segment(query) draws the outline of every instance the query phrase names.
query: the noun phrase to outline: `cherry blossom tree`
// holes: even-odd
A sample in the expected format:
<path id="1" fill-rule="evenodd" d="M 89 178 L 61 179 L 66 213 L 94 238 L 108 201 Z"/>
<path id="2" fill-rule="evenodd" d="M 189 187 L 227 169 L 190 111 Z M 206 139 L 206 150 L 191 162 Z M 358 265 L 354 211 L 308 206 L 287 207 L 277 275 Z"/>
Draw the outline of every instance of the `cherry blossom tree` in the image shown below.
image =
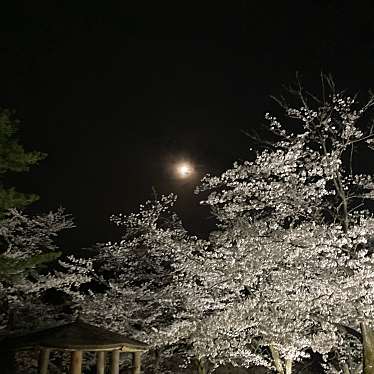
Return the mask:
<path id="1" fill-rule="evenodd" d="M 189 236 L 171 210 L 175 200 L 174 196 L 163 197 L 158 201 L 145 203 L 136 214 L 113 216 L 112 220 L 125 231 L 120 243 L 109 243 L 103 246 L 97 259 L 101 280 L 107 291 L 90 297 L 84 304 L 87 317 L 118 331 L 129 333 L 150 343 L 152 348 L 173 354 L 177 346 L 184 346 L 187 356 L 197 358 L 199 373 L 207 373 L 207 362 L 213 371 L 217 366 L 230 363 L 239 366 L 261 365 L 273 368 L 280 374 L 290 374 L 294 363 L 308 357 L 311 351 L 322 354 L 329 372 L 357 373 L 362 369 L 368 374 L 374 358 L 372 335 L 373 322 L 373 235 L 374 221 L 367 204 L 374 198 L 372 176 L 355 170 L 354 156 L 367 146 L 371 150 L 373 142 L 373 128 L 370 124 L 369 112 L 374 103 L 373 97 L 361 108 L 354 98 L 336 92 L 333 83 L 324 77 L 331 91 L 324 90 L 322 101 L 306 93 L 299 84 L 293 92 L 301 103 L 294 108 L 281 101 L 286 113 L 287 127 L 269 113 L 265 116 L 275 140 L 269 148 L 256 153 L 254 160 L 238 163 L 218 177 L 206 175 L 197 191 L 210 193 L 203 203 L 208 205 L 219 221 L 217 229 L 206 242 Z"/>
<path id="2" fill-rule="evenodd" d="M 4 219 L 0 221 L 0 239 L 1 243 L 0 264 L 0 292 L 1 308 L 0 315 L 1 337 L 14 333 L 22 333 L 62 323 L 73 318 L 75 304 L 79 304 L 83 298 L 78 289 L 81 285 L 90 281 L 92 270 L 91 261 L 75 258 L 71 256 L 58 260 L 61 254 L 58 250 L 56 239 L 59 233 L 74 226 L 71 217 L 67 215 L 61 209 L 56 212 L 31 217 L 17 210 L 10 210 Z M 59 293 L 59 302 L 51 304 L 45 294 L 51 291 Z M 29 366 L 30 360 L 22 361 L 17 363 L 26 370 L 24 371 L 30 373 L 34 370 Z M 67 308 L 67 303 L 63 301 L 69 300 L 70 307 Z"/>
<path id="3" fill-rule="evenodd" d="M 226 356 L 228 361 L 240 351 L 247 354 L 249 338 L 244 338 L 245 334 L 259 337 L 260 344 L 272 358 L 273 365 L 279 373 L 291 372 L 292 361 L 302 359 L 310 348 L 323 354 L 344 349 L 347 333 L 361 329 L 364 346 L 364 368 L 369 367 L 372 356 L 366 337 L 372 322 L 372 296 L 371 279 L 373 271 L 372 245 L 373 219 L 371 214 L 365 210 L 367 201 L 373 198 L 373 184 L 371 175 L 354 174 L 353 160 L 354 152 L 365 144 L 371 147 L 373 139 L 373 127 L 368 123 L 367 113 L 374 103 L 372 98 L 360 108 L 354 98 L 335 92 L 332 82 L 328 80 L 332 93 L 320 101 L 313 96 L 305 94 L 300 85 L 294 91 L 301 102 L 299 109 L 291 108 L 282 101 L 287 117 L 292 121 L 293 133 L 276 118 L 267 113 L 270 129 L 277 138 L 272 147 L 257 154 L 255 160 L 237 164 L 218 177 L 206 176 L 198 190 L 211 192 L 204 203 L 210 206 L 220 223 L 219 230 L 211 238 L 213 250 L 205 254 L 204 267 L 200 272 L 207 289 L 217 298 L 231 299 L 241 304 L 257 302 L 244 320 L 226 317 L 229 309 L 213 318 L 228 320 L 226 331 L 236 330 L 234 335 L 240 332 L 241 349 L 235 344 L 230 346 L 232 332 L 220 352 L 217 344 L 208 357 Z M 344 370 L 356 370 L 358 362 L 349 367 L 349 361 L 340 361 Z M 341 358 L 349 356 L 345 350 Z"/>
<path id="4" fill-rule="evenodd" d="M 113 215 L 110 219 L 124 232 L 121 241 L 99 246 L 99 253 L 95 260 L 99 281 L 103 288 L 101 293 L 91 294 L 82 305 L 82 314 L 89 320 L 121 333 L 128 334 L 148 343 L 155 357 L 150 363 L 153 372 L 168 372 L 167 359 L 172 355 L 177 355 L 178 345 L 186 340 L 199 311 L 195 302 L 199 295 L 186 288 L 187 284 L 183 278 L 181 260 L 185 260 L 191 253 L 201 251 L 204 246 L 204 242 L 188 234 L 177 216 L 172 210 L 177 196 L 169 195 L 141 205 L 138 213 Z M 190 355 L 186 344 L 183 361 L 187 361 Z M 205 305 L 202 301 L 198 305 Z"/>
<path id="5" fill-rule="evenodd" d="M 1 324 L 3 328 L 12 329 L 25 329 L 25 323 L 30 328 L 48 315 L 43 309 L 46 303 L 41 303 L 40 297 L 44 291 L 51 289 L 61 290 L 76 298 L 80 294 L 75 290 L 81 284 L 89 281 L 90 261 L 76 259 L 72 256 L 59 261 L 55 271 L 48 271 L 45 265 L 61 256 L 55 241 L 59 232 L 74 227 L 71 217 L 67 215 L 60 208 L 57 212 L 31 217 L 17 210 L 11 210 L 4 220 L 0 221 L 0 237 L 3 251 L 0 255 L 0 270 L 1 292 L 4 309 Z M 25 312 L 27 308 L 31 314 L 26 317 Z M 35 313 L 40 313 L 37 319 Z"/>

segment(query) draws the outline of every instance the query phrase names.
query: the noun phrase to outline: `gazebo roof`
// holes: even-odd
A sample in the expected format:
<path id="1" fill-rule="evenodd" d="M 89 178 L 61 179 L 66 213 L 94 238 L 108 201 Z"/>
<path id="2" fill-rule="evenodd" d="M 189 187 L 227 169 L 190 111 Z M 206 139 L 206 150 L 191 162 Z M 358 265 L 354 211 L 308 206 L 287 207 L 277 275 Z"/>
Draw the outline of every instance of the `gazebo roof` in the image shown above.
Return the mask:
<path id="1" fill-rule="evenodd" d="M 39 347 L 70 351 L 78 350 L 87 351 L 119 350 L 127 352 L 147 351 L 148 345 L 139 341 L 132 339 L 120 334 L 78 320 L 71 323 L 50 328 L 25 335 L 19 336 L 8 337 L 0 342 L 0 351 L 9 350 L 25 350 Z"/>

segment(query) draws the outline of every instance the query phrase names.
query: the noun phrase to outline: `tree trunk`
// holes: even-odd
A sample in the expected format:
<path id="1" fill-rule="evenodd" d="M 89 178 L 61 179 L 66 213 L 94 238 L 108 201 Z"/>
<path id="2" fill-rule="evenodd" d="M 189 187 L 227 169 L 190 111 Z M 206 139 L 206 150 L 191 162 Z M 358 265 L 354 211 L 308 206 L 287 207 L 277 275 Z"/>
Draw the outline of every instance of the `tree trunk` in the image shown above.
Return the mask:
<path id="1" fill-rule="evenodd" d="M 363 374 L 374 374 L 374 339 L 373 332 L 369 326 L 368 327 L 366 323 L 362 322 L 360 325 L 362 335 L 363 353 Z"/>
<path id="2" fill-rule="evenodd" d="M 351 374 L 348 366 L 345 362 L 343 365 L 343 374 Z"/>
<path id="3" fill-rule="evenodd" d="M 363 367 L 362 363 L 358 365 L 354 371 L 353 374 L 361 374 L 363 371 Z"/>
<path id="4" fill-rule="evenodd" d="M 292 372 L 292 363 L 293 363 L 291 359 L 287 359 L 286 358 L 285 363 L 286 374 L 291 374 Z"/>
<path id="5" fill-rule="evenodd" d="M 5 374 L 12 374 L 16 373 L 17 368 L 16 361 L 16 351 L 6 351 L 4 352 L 0 352 L 1 372 Z M 9 302 L 6 296 L 5 300 L 1 300 L 2 313 L 7 314 L 7 325 L 6 330 L 10 333 L 14 330 L 15 322 L 15 314 L 13 310 L 9 308 Z"/>
<path id="6" fill-rule="evenodd" d="M 156 349 L 154 352 L 154 357 L 153 372 L 156 374 L 160 372 L 160 365 L 161 357 L 161 353 L 159 349 Z"/>
<path id="7" fill-rule="evenodd" d="M 270 350 L 274 363 L 274 365 L 276 369 L 279 374 L 284 374 L 284 372 L 282 362 L 278 351 L 271 343 L 269 346 Z"/>
<path id="8" fill-rule="evenodd" d="M 207 372 L 206 365 L 206 361 L 203 359 L 196 359 L 195 361 L 197 369 L 198 374 L 206 374 Z"/>

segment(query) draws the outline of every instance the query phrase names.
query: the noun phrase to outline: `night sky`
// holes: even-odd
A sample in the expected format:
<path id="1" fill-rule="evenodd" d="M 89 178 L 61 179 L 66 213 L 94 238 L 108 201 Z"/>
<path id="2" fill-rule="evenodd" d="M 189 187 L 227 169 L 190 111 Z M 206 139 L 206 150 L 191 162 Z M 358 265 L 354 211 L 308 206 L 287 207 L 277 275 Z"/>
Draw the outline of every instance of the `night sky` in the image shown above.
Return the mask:
<path id="1" fill-rule="evenodd" d="M 332 73 L 339 87 L 365 91 L 374 86 L 374 1 L 229 1 L 171 2 L 153 1 L 117 2 L 47 2 L 21 1 L 12 9 L 0 8 L 0 106 L 13 109 L 22 122 L 20 137 L 26 148 L 48 152 L 48 158 L 30 172 L 12 179 L 18 190 L 38 193 L 42 199 L 31 208 L 31 212 L 43 212 L 63 206 L 74 216 L 78 227 L 67 236 L 67 245 L 77 248 L 113 238 L 108 218 L 112 213 L 133 211 L 138 204 L 152 196 L 152 185 L 158 193 L 176 192 L 179 196 L 178 211 L 192 232 L 204 233 L 211 224 L 206 211 L 198 205 L 199 198 L 193 195 L 194 186 L 205 173 L 217 174 L 229 167 L 234 160 L 249 158 L 249 140 L 240 131 L 258 127 L 263 121 L 263 114 L 276 108 L 269 96 L 282 93 L 282 85 L 292 83 L 298 70 L 308 87 L 318 88 L 320 72 Z M 194 179 L 176 180 L 170 166 L 182 159 L 190 160 L 196 167 L 199 174 Z"/>

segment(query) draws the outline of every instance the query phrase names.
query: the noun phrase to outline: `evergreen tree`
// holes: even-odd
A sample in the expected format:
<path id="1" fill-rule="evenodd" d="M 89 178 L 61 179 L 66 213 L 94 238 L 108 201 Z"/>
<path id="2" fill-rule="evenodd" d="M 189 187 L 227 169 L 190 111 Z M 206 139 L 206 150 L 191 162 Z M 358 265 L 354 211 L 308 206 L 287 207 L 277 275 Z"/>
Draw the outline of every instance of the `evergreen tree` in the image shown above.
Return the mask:
<path id="1" fill-rule="evenodd" d="M 37 200 L 38 196 L 34 194 L 27 194 L 17 191 L 13 186 L 7 186 L 4 181 L 9 174 L 28 171 L 30 167 L 46 157 L 46 155 L 36 151 L 26 152 L 16 137 L 19 121 L 13 118 L 12 113 L 6 109 L 0 109 L 0 232 L 4 232 L 4 227 L 7 225 L 8 211 L 14 208 L 21 208 Z M 34 257 L 23 258 L 22 261 L 6 257 L 7 248 L 7 244 L 3 237 L 0 233 L 0 279 L 7 278 L 16 272 L 19 276 L 28 270 L 34 268 L 39 264 L 52 260 L 56 258 L 56 254 L 39 254 Z"/>
<path id="2" fill-rule="evenodd" d="M 2 218 L 7 210 L 11 208 L 21 208 L 37 200 L 38 196 L 34 194 L 28 194 L 16 191 L 14 187 L 5 185 L 4 179 L 11 173 L 15 173 L 28 171 L 31 166 L 36 164 L 47 156 L 40 152 L 34 151 L 26 152 L 21 144 L 20 145 L 16 136 L 18 128 L 19 121 L 13 118 L 10 110 L 0 109 L 0 218 Z"/>

